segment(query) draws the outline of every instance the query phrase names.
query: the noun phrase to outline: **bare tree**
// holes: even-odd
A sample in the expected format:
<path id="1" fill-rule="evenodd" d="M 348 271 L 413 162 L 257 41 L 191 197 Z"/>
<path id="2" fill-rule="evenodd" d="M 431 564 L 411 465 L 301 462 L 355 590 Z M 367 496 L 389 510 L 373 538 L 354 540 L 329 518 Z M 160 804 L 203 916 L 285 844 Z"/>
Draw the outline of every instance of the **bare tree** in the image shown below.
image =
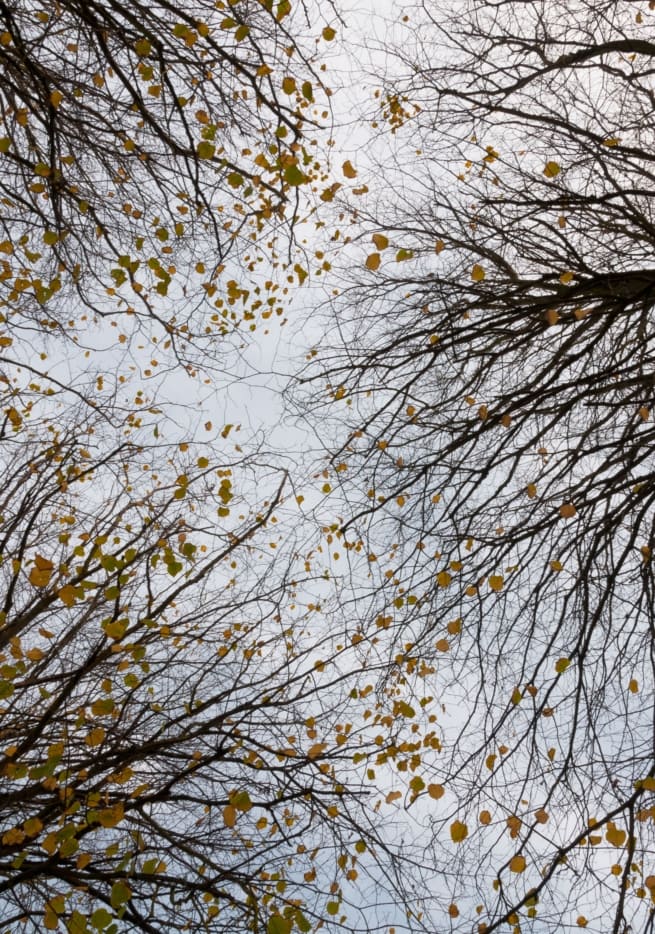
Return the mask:
<path id="1" fill-rule="evenodd" d="M 307 373 L 322 382 L 322 438 L 329 413 L 349 431 L 332 453 L 332 466 L 349 504 L 341 534 L 371 553 L 372 614 L 359 597 L 350 604 L 366 633 L 384 629 L 396 645 L 395 669 L 408 677 L 421 662 L 436 669 L 428 684 L 444 706 L 442 751 L 422 766 L 440 778 L 446 796 L 429 812 L 435 872 L 444 874 L 424 896 L 435 930 L 563 930 L 575 925 L 601 932 L 652 931 L 655 894 L 653 642 L 655 620 L 653 579 L 655 348 L 653 16 L 653 4 L 580 0 L 573 2 L 469 2 L 409 9 L 403 42 L 391 50 L 374 124 L 390 132 L 397 157 L 379 169 L 385 186 L 358 203 L 353 230 L 370 244 L 354 285 L 352 271 L 334 310 L 332 347 L 325 341 Z"/>

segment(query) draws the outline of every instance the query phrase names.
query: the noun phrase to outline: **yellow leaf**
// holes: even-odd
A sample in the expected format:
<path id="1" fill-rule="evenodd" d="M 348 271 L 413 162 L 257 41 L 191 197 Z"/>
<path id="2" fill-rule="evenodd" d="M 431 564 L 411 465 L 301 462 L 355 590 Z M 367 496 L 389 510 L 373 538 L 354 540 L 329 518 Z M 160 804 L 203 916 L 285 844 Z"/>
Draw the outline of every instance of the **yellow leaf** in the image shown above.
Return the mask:
<path id="1" fill-rule="evenodd" d="M 286 76 L 282 82 L 282 89 L 284 93 L 290 95 L 295 91 L 296 87 L 296 83 L 294 78 L 290 76 Z"/>
<path id="2" fill-rule="evenodd" d="M 18 828 L 12 828 L 9 830 L 4 832 L 1 839 L 3 844 L 8 845 L 21 844 L 25 839 L 25 832 Z"/>
<path id="3" fill-rule="evenodd" d="M 525 871 L 526 865 L 526 858 L 522 855 L 516 855 L 511 859 L 509 863 L 509 870 L 515 873 L 521 873 Z"/>
<path id="4" fill-rule="evenodd" d="M 574 275 L 571 271 L 567 271 L 561 274 L 558 280 L 563 284 L 568 285 L 574 279 Z"/>
<path id="5" fill-rule="evenodd" d="M 112 807 L 99 810 L 97 813 L 98 822 L 105 828 L 111 828 L 116 826 L 124 819 L 124 806 L 121 801 Z"/>
<path id="6" fill-rule="evenodd" d="M 435 252 L 437 255 L 441 252 L 442 252 L 445 247 L 444 241 L 440 239 L 436 241 L 435 246 Z"/>
<path id="7" fill-rule="evenodd" d="M 435 800 L 439 800 L 445 793 L 445 789 L 441 784 L 432 783 L 427 786 L 428 795 Z"/>
<path id="8" fill-rule="evenodd" d="M 237 812 L 235 807 L 231 805 L 227 805 L 223 810 L 223 819 L 225 826 L 229 828 L 233 828 L 236 824 L 237 816 Z"/>
<path id="9" fill-rule="evenodd" d="M 545 316 L 546 321 L 549 326 L 553 326 L 557 324 L 560 318 L 559 314 L 556 309 L 550 309 L 546 311 Z"/>
<path id="10" fill-rule="evenodd" d="M 444 588 L 448 587 L 452 579 L 451 575 L 445 570 L 443 570 L 437 574 L 437 582 L 439 587 Z"/>
<path id="11" fill-rule="evenodd" d="M 456 819 L 450 827 L 450 835 L 454 843 L 462 842 L 468 835 L 468 829 L 466 824 Z"/>
<path id="12" fill-rule="evenodd" d="M 37 662 L 43 659 L 45 653 L 40 649 L 35 647 L 30 649 L 25 653 L 29 660 Z"/>
<path id="13" fill-rule="evenodd" d="M 504 581 L 503 576 L 499 575 L 491 575 L 488 581 L 490 589 L 495 592 L 499 592 L 503 589 Z"/>
<path id="14" fill-rule="evenodd" d="M 52 909 L 48 904 L 45 909 L 43 922 L 45 929 L 50 930 L 57 930 L 59 923 L 58 916 Z"/>
<path id="15" fill-rule="evenodd" d="M 34 559 L 34 563 L 38 570 L 43 571 L 47 570 L 52 571 L 54 567 L 53 563 L 49 559 L 45 558 L 39 554 L 37 554 Z"/>
<path id="16" fill-rule="evenodd" d="M 51 832 L 41 841 L 40 845 L 49 855 L 53 855 L 56 851 L 58 846 L 57 838 L 55 833 Z"/>
<path id="17" fill-rule="evenodd" d="M 11 346 L 13 342 L 12 338 L 5 335 L 1 335 L 0 338 L 0 347 L 6 347 Z"/>
<path id="18" fill-rule="evenodd" d="M 522 825 L 522 820 L 515 815 L 510 815 L 506 820 L 507 826 L 510 832 L 510 838 L 515 839 L 518 835 Z"/>
<path id="19" fill-rule="evenodd" d="M 533 482 L 527 485 L 526 491 L 529 498 L 534 498 L 537 494 L 537 487 Z"/>
<path id="20" fill-rule="evenodd" d="M 632 693 L 638 693 L 639 689 L 638 681 L 634 679 L 631 679 L 629 683 L 629 691 Z"/>
<path id="21" fill-rule="evenodd" d="M 371 271 L 375 271 L 380 267 L 381 258 L 379 253 L 371 253 L 367 258 L 365 262 L 365 267 Z"/>
<path id="22" fill-rule="evenodd" d="M 315 743 L 307 752 L 308 757 L 312 759 L 317 757 L 321 755 L 327 748 L 327 743 Z"/>
<path id="23" fill-rule="evenodd" d="M 29 575 L 29 580 L 32 585 L 36 587 L 47 587 L 48 584 L 52 575 L 52 569 L 40 569 L 35 566 L 31 571 Z"/>
<path id="24" fill-rule="evenodd" d="M 336 35 L 336 31 L 332 27 L 326 26 L 322 32 L 323 39 L 326 41 L 332 41 Z"/>
<path id="25" fill-rule="evenodd" d="M 90 731 L 88 735 L 85 738 L 85 742 L 88 746 L 93 747 L 99 746 L 105 738 L 106 732 L 103 727 L 96 727 Z"/>
<path id="26" fill-rule="evenodd" d="M 471 274 L 471 279 L 475 282 L 480 282 L 484 280 L 486 276 L 485 271 L 481 265 L 476 264 L 472 267 Z"/>
<path id="27" fill-rule="evenodd" d="M 448 641 L 445 639 L 439 639 L 435 644 L 436 649 L 441 652 L 448 652 L 450 647 Z"/>
<path id="28" fill-rule="evenodd" d="M 560 506 L 559 511 L 561 517 L 566 519 L 574 517 L 576 515 L 577 511 L 576 507 L 571 503 L 565 503 Z"/>
<path id="29" fill-rule="evenodd" d="M 554 161 L 548 161 L 544 168 L 543 174 L 548 178 L 554 178 L 560 173 L 561 169 L 560 165 Z"/>
<path id="30" fill-rule="evenodd" d="M 488 810 L 484 810 L 480 812 L 479 819 L 480 823 L 484 825 L 490 825 L 492 818 L 491 814 Z"/>
<path id="31" fill-rule="evenodd" d="M 352 165 L 350 161 L 346 160 L 343 164 L 342 169 L 344 176 L 350 179 L 354 179 L 357 175 L 357 171 L 355 169 Z"/>
<path id="32" fill-rule="evenodd" d="M 624 845 L 627 835 L 625 830 L 622 830 L 616 827 L 614 823 L 610 821 L 608 823 L 605 836 L 607 841 L 614 846 L 621 847 Z"/>
<path id="33" fill-rule="evenodd" d="M 75 604 L 76 595 L 74 586 L 66 585 L 58 591 L 58 597 L 68 608 Z"/>
<path id="34" fill-rule="evenodd" d="M 563 657 L 558 659 L 555 665 L 555 671 L 559 674 L 563 673 L 569 667 L 570 663 L 570 659 Z"/>
<path id="35" fill-rule="evenodd" d="M 549 819 L 549 815 L 544 808 L 539 808 L 535 813 L 535 819 L 538 823 L 542 824 L 546 823 Z"/>
<path id="36" fill-rule="evenodd" d="M 382 250 L 386 249 L 389 245 L 389 241 L 387 237 L 381 234 L 377 233 L 372 236 L 372 240 L 377 248 L 377 249 Z"/>

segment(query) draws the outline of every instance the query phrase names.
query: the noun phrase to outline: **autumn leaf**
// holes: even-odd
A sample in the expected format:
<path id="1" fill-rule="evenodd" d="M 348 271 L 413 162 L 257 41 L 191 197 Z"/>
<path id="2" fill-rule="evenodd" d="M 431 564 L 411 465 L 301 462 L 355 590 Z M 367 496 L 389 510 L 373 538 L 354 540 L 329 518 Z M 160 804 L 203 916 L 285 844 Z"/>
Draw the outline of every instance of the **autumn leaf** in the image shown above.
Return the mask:
<path id="1" fill-rule="evenodd" d="M 236 808 L 232 805 L 228 805 L 223 808 L 222 816 L 225 826 L 229 828 L 233 828 L 236 824 L 237 818 L 237 812 Z"/>
<path id="2" fill-rule="evenodd" d="M 454 843 L 459 843 L 466 839 L 468 835 L 468 829 L 466 824 L 456 819 L 450 827 L 450 832 L 451 838 Z"/>
<path id="3" fill-rule="evenodd" d="M 317 758 L 323 754 L 327 748 L 327 743 L 319 742 L 310 747 L 306 755 L 311 759 Z"/>
<path id="4" fill-rule="evenodd" d="M 437 583 L 440 588 L 447 588 L 451 582 L 452 578 L 451 574 L 445 570 L 441 570 L 437 575 Z"/>
<path id="5" fill-rule="evenodd" d="M 626 831 L 618 828 L 616 826 L 612 821 L 609 821 L 607 825 L 605 837 L 606 837 L 607 842 L 616 847 L 623 847 L 627 837 Z"/>
<path id="6" fill-rule="evenodd" d="M 357 172 L 350 161 L 348 160 L 343 163 L 342 168 L 343 173 L 346 178 L 353 179 L 357 176 Z"/>
<path id="7" fill-rule="evenodd" d="M 34 557 L 34 566 L 31 571 L 29 577 L 30 583 L 37 587 L 47 587 L 54 569 L 53 563 L 49 560 L 38 554 Z"/>
<path id="8" fill-rule="evenodd" d="M 132 891 L 126 882 L 122 881 L 118 881 L 113 884 L 110 898 L 111 904 L 114 909 L 119 909 L 131 899 L 132 895 Z"/>
<path id="9" fill-rule="evenodd" d="M 76 601 L 76 591 L 74 587 L 70 585 L 66 585 L 57 591 L 58 598 L 68 607 L 72 607 Z"/>
<path id="10" fill-rule="evenodd" d="M 559 508 L 559 513 L 562 518 L 566 519 L 574 517 L 577 513 L 577 509 L 572 503 L 568 502 L 563 504 Z"/>
<path id="11" fill-rule="evenodd" d="M 543 173 L 548 179 L 554 178 L 560 173 L 561 169 L 560 165 L 554 161 L 548 161 L 544 168 Z"/>
<path id="12" fill-rule="evenodd" d="M 483 281 L 486 277 L 486 273 L 483 267 L 479 264 L 475 264 L 472 268 L 471 273 L 471 278 L 475 283 Z"/>
<path id="13" fill-rule="evenodd" d="M 85 743 L 91 747 L 96 747 L 102 744 L 106 735 L 105 729 L 101 727 L 96 727 L 89 732 L 85 738 Z"/>

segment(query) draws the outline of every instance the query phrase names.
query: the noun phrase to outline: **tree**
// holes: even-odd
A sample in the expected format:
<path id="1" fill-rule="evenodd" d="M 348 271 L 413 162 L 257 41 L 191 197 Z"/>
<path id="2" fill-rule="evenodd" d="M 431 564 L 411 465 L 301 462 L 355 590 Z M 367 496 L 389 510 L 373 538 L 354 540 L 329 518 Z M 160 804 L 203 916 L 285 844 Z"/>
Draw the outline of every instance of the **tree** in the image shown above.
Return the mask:
<path id="1" fill-rule="evenodd" d="M 323 917 L 337 930 L 348 917 L 357 930 L 358 903 L 347 907 L 360 886 L 371 845 L 381 867 L 387 848 L 365 811 L 366 796 L 355 760 L 381 748 L 363 729 L 362 707 L 371 703 L 352 691 L 352 671 L 357 670 L 356 644 L 339 645 L 340 635 L 313 625 L 304 594 L 317 590 L 313 574 L 294 558 L 291 538 L 274 533 L 275 514 L 282 509 L 287 477 L 278 468 L 216 449 L 198 457 L 193 445 L 147 447 L 135 436 L 112 448 L 104 419 L 67 405 L 67 422 L 50 420 L 49 397 L 34 393 L 10 396 L 15 416 L 4 421 L 3 458 L 0 666 L 0 774 L 0 900 L 3 930 L 134 931 L 249 931 L 273 934 L 311 930 Z M 19 421 L 20 405 L 29 403 L 29 420 Z"/>
<path id="2" fill-rule="evenodd" d="M 286 0 L 219 3 L 201 0 L 190 7 L 173 3 L 63 2 L 46 9 L 37 3 L 9 2 L 0 9 L 0 143 L 2 215 L 0 297 L 9 328 L 32 339 L 33 332 L 84 334 L 89 308 L 102 318 L 120 318 L 148 335 L 164 331 L 182 357 L 191 353 L 190 342 L 207 344 L 244 324 L 273 314 L 279 307 L 250 273 L 283 252 L 298 211 L 298 189 L 312 180 L 318 168 L 303 130 L 320 120 L 314 96 L 323 95 L 314 41 L 321 27 L 303 25 L 303 13 Z M 333 39 L 334 30 L 326 26 L 321 41 Z M 227 283 L 221 284 L 218 277 L 227 268 Z M 70 315 L 71 302 L 81 310 Z"/>
<path id="3" fill-rule="evenodd" d="M 391 847 L 370 811 L 363 763 L 383 753 L 401 733 L 391 720 L 380 725 L 374 682 L 379 666 L 345 628 L 325 627 L 321 615 L 331 600 L 323 542 L 312 553 L 288 472 L 254 440 L 234 441 L 239 425 L 213 426 L 201 409 L 185 432 L 152 373 L 225 369 L 227 336 L 283 313 L 284 291 L 273 280 L 278 266 L 302 283 L 307 273 L 289 243 L 300 214 L 298 190 L 322 175 L 303 130 L 313 123 L 320 90 L 313 41 L 331 41 L 335 29 L 301 17 L 287 2 L 174 3 L 63 2 L 47 6 L 18 2 L 0 5 L 0 134 L 2 253 L 0 573 L 3 603 L 0 612 L 0 909 L 4 931 L 196 931 L 283 934 L 317 928 L 377 931 L 383 922 L 366 916 L 362 885 L 386 872 L 394 896 Z M 211 440 L 196 444 L 198 420 Z"/>
<path id="4" fill-rule="evenodd" d="M 424 898 L 436 930 L 560 930 L 575 925 L 601 931 L 653 930 L 655 895 L 653 680 L 654 371 L 653 168 L 653 4 L 578 0 L 574 3 L 472 0 L 443 7 L 426 3 L 407 13 L 402 44 L 386 49 L 388 66 L 373 125 L 392 138 L 396 159 L 377 168 L 386 186 L 351 208 L 355 242 L 373 241 L 366 253 L 350 248 L 362 271 L 336 298 L 332 347 L 324 341 L 305 376 L 320 380 L 321 438 L 333 414 L 332 470 L 348 505 L 341 531 L 345 541 L 361 539 L 370 555 L 369 602 L 354 597 L 347 611 L 358 612 L 363 633 L 383 630 L 397 648 L 396 669 L 407 679 L 420 663 L 437 669 L 427 685 L 448 708 L 442 717 L 443 751 L 422 761 L 446 789 L 445 798 L 424 815 L 439 881 Z"/>

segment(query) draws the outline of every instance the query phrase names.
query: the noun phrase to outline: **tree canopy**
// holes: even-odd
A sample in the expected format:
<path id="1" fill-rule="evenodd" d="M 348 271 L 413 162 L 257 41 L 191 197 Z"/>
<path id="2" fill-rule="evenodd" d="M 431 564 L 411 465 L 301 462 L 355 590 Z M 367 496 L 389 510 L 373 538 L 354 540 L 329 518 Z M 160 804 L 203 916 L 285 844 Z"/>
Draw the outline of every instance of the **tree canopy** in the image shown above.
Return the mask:
<path id="1" fill-rule="evenodd" d="M 338 932 L 645 931 L 655 930 L 655 741 L 653 732 L 655 321 L 653 247 L 654 1 L 470 0 L 379 9 L 349 48 L 354 12 L 331 5 L 254 0 L 11 2 L 0 4 L 0 465 L 0 931 L 12 932 Z M 267 394 L 261 407 L 248 394 L 257 381 Z M 283 380 L 288 408 L 278 420 Z"/>
<path id="2" fill-rule="evenodd" d="M 408 19 L 402 44 L 386 50 L 391 63 L 378 97 L 377 133 L 392 133 L 396 146 L 377 170 L 388 183 L 357 204 L 357 235 L 370 246 L 335 304 L 335 321 L 346 338 L 320 353 L 308 372 L 329 388 L 327 405 L 349 426 L 332 456 L 332 466 L 348 462 L 340 481 L 350 509 L 342 525 L 344 537 L 365 537 L 379 569 L 373 576 L 379 609 L 399 645 L 411 639 L 403 664 L 415 666 L 416 655 L 436 668 L 432 691 L 459 704 L 448 718 L 449 741 L 431 764 L 452 796 L 449 807 L 433 817 L 432 863 L 450 878 L 434 892 L 440 918 L 456 903 L 462 930 L 561 930 L 571 925 L 606 931 L 650 930 L 653 923 L 653 592 L 653 229 L 651 4 L 502 2 L 419 6 Z M 461 840 L 455 869 L 444 841 Z"/>

